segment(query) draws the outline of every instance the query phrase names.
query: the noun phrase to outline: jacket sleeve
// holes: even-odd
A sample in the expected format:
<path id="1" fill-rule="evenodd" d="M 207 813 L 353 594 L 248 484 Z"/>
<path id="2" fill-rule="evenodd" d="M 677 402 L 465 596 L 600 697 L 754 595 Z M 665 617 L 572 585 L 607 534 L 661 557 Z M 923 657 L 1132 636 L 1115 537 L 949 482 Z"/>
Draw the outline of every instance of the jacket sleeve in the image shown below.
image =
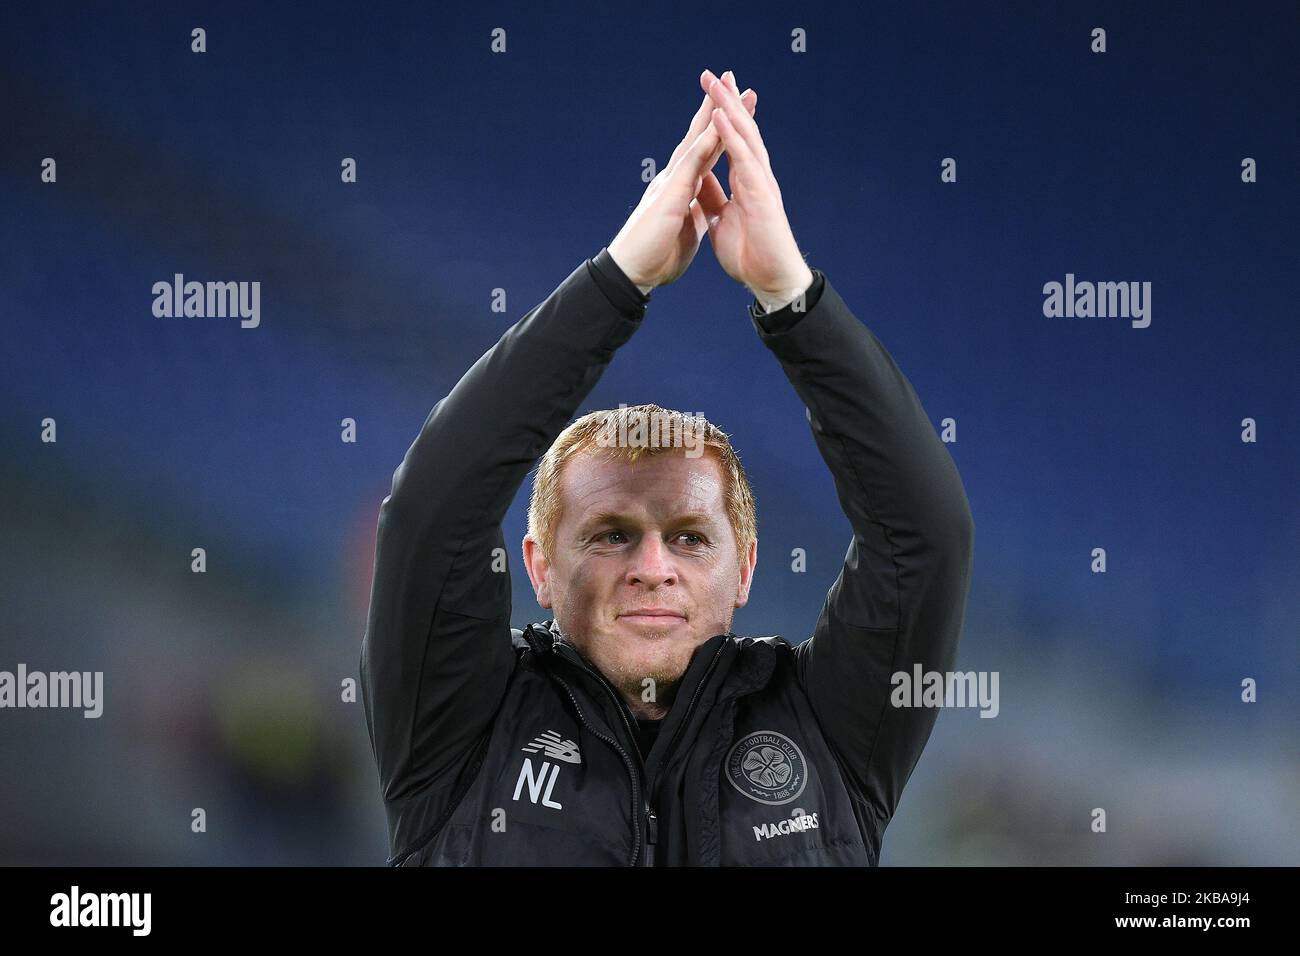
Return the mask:
<path id="1" fill-rule="evenodd" d="M 575 414 L 618 348 L 637 329 L 649 299 L 630 283 L 604 250 L 582 264 L 542 302 L 504 333 L 432 410 L 395 473 L 379 512 L 374 578 L 359 668 L 364 709 L 385 802 L 400 801 L 436 782 L 441 783 L 486 729 L 501 701 L 516 659 L 510 631 L 511 591 L 509 575 L 492 569 L 508 555 L 500 524 L 531 467 Z M 395 808 L 389 805 L 391 838 Z"/>
<path id="2" fill-rule="evenodd" d="M 971 573 L 974 527 L 965 491 L 952 458 L 935 431 L 911 385 L 875 336 L 854 316 L 821 272 L 816 270 L 802 313 L 791 306 L 766 314 L 754 300 L 749 311 L 760 337 L 775 355 L 804 405 L 817 447 L 833 475 L 838 498 L 854 533 L 840 575 L 831 587 L 811 638 L 795 648 L 796 671 L 823 731 L 867 805 L 880 835 L 893 814 L 901 793 L 929 737 L 938 713 L 935 708 L 900 708 L 890 705 L 891 675 L 899 671 L 951 671 L 955 662 Z"/>

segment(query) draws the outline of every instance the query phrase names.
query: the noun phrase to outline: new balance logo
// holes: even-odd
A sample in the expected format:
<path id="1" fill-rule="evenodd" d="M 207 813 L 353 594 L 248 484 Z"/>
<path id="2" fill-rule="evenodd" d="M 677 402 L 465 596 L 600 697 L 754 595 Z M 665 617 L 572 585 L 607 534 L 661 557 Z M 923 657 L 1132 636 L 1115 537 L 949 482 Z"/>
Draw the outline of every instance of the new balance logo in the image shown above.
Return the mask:
<path id="1" fill-rule="evenodd" d="M 528 795 L 531 802 L 552 809 L 561 810 L 563 805 L 551 798 L 560 768 L 559 764 L 544 760 L 539 768 L 534 768 L 531 759 L 525 757 L 512 799 L 519 800 L 525 784 L 528 788 Z M 530 743 L 521 749 L 526 753 L 540 753 L 556 761 L 571 763 L 581 763 L 581 757 L 575 741 L 563 738 L 557 733 L 549 730 L 534 738 Z"/>
<path id="2" fill-rule="evenodd" d="M 575 741 L 561 738 L 559 734 L 553 731 L 547 731 L 537 737 L 522 749 L 525 753 L 535 753 L 542 752 L 547 757 L 571 763 L 580 763 L 580 754 Z"/>

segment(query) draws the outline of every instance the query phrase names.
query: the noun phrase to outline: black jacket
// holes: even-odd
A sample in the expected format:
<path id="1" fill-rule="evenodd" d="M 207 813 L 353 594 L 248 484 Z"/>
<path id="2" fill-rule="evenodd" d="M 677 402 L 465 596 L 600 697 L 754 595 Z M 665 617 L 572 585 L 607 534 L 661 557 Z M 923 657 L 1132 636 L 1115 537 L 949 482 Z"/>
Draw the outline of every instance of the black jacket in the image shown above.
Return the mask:
<path id="1" fill-rule="evenodd" d="M 360 666 L 364 707 L 387 814 L 392 865 L 877 865 L 882 835 L 937 717 L 936 709 L 891 706 L 892 673 L 953 670 L 969 584 L 974 526 L 958 471 L 908 382 L 875 336 L 856 319 L 819 270 L 805 307 L 763 314 L 755 300 L 748 308 L 757 333 L 779 360 L 802 404 L 855 536 L 810 639 L 794 647 L 781 638 L 716 635 L 695 651 L 651 752 L 641 760 L 630 711 L 608 682 L 546 623 L 512 630 L 510 575 L 492 570 L 509 552 L 500 523 L 531 468 L 577 411 L 618 348 L 636 332 L 648 301 L 602 249 L 502 336 L 433 409 L 397 471 L 380 509 L 374 580 Z"/>

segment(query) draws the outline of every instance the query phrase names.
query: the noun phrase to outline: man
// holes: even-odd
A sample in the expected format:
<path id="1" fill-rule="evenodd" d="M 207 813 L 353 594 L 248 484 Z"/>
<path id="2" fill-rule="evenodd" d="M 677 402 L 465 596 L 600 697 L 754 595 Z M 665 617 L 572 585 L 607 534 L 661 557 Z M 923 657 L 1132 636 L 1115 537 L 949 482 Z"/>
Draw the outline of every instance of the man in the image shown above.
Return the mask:
<path id="1" fill-rule="evenodd" d="M 968 588 L 974 527 L 960 477 L 913 391 L 886 351 L 798 251 L 753 113 L 757 94 L 703 72 L 705 98 L 688 131 L 616 238 L 507 332 L 434 408 L 398 470 L 380 510 L 375 575 L 361 662 L 363 699 L 387 812 L 392 865 L 876 865 L 886 825 L 937 717 L 934 709 L 891 707 L 891 674 L 953 669 Z M 564 429 L 619 347 L 639 328 L 652 288 L 674 281 L 690 264 L 706 231 L 723 270 L 754 293 L 750 321 L 782 366 L 800 399 L 855 536 L 810 639 L 795 647 L 778 637 L 739 637 L 729 631 L 734 610 L 747 602 L 757 554 L 753 498 L 726 435 L 704 422 L 702 447 L 606 447 L 631 416 L 660 415 L 680 425 L 686 417 L 651 406 L 594 413 Z M 510 627 L 511 593 L 500 523 L 531 467 L 542 453 L 522 553 L 540 604 L 555 616 L 521 631 Z M 724 148 L 730 159 L 730 200 L 711 170 Z"/>

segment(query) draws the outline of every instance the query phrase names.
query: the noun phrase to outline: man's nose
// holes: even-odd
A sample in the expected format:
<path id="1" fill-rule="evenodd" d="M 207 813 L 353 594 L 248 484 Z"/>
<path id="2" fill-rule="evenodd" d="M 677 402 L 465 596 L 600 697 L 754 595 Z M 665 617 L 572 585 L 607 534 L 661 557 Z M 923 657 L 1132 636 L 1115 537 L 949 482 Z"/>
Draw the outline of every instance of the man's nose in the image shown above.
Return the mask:
<path id="1" fill-rule="evenodd" d="M 645 535 L 633 554 L 632 561 L 628 571 L 628 582 L 652 588 L 676 583 L 677 578 L 671 550 L 665 542 L 655 535 Z"/>

